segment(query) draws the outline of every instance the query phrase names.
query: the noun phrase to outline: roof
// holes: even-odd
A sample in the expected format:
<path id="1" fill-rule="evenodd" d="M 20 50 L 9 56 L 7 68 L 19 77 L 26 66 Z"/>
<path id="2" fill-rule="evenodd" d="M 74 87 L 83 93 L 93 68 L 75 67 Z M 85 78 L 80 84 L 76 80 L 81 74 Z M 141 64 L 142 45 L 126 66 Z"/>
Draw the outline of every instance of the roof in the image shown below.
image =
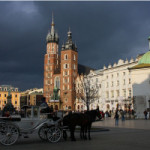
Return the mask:
<path id="1" fill-rule="evenodd" d="M 78 64 L 78 71 L 79 75 L 83 74 L 87 74 L 86 75 L 90 73 L 90 70 L 96 70 L 94 69 L 80 64 Z"/>
<path id="2" fill-rule="evenodd" d="M 150 64 L 140 64 L 136 65 L 128 69 L 135 69 L 148 68 L 150 67 Z"/>
<path id="3" fill-rule="evenodd" d="M 143 55 L 139 61 L 138 64 L 150 64 L 150 51 L 149 51 Z"/>

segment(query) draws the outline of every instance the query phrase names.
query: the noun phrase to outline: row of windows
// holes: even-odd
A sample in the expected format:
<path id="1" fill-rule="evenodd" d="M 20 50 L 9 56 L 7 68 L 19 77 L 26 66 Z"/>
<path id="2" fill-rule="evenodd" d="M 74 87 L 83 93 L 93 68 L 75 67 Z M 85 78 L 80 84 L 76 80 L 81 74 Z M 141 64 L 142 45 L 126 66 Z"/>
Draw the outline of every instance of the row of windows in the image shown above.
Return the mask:
<path id="1" fill-rule="evenodd" d="M 126 74 L 126 72 L 122 72 L 122 75 L 125 76 Z M 116 77 L 120 77 L 119 76 L 121 73 L 120 74 L 118 73 L 117 72 Z M 114 74 L 112 74 L 111 77 L 112 79 L 114 76 Z M 107 74 L 106 78 L 108 79 L 109 77 Z"/>
<path id="2" fill-rule="evenodd" d="M 116 95 L 117 97 L 121 96 L 120 93 L 120 91 L 118 90 L 116 90 Z M 122 91 L 124 97 L 126 97 L 126 90 L 124 88 Z M 129 95 L 127 96 L 131 97 L 132 96 L 132 92 L 131 89 L 128 90 L 129 94 L 128 92 Z M 114 91 L 111 91 L 110 93 L 112 94 L 110 95 L 112 99 L 113 97 L 114 99 Z M 106 98 L 109 98 L 109 90 L 108 92 L 107 90 L 106 94 Z"/>
<path id="3" fill-rule="evenodd" d="M 126 85 L 127 84 L 125 78 L 123 81 L 123 85 Z M 116 85 L 119 86 L 120 84 L 119 80 L 117 80 Z M 114 82 L 112 80 L 111 84 L 111 87 L 114 87 Z M 128 84 L 131 84 L 131 79 L 129 77 Z M 109 82 L 107 82 L 106 85 L 107 89 L 109 86 Z"/>
<path id="4" fill-rule="evenodd" d="M 2 96 L 7 97 L 7 94 L 0 94 L 0 97 L 4 97 Z M 17 97 L 17 94 L 14 96 Z"/>
<path id="5" fill-rule="evenodd" d="M 64 60 L 68 60 L 68 54 L 64 54 Z M 74 53 L 73 60 L 76 60 L 76 57 Z"/>
<path id="6" fill-rule="evenodd" d="M 67 64 L 64 64 L 64 69 L 69 69 L 69 64 L 65 63 Z M 77 68 L 75 64 L 73 64 L 73 69 L 75 70 Z"/>
<path id="7" fill-rule="evenodd" d="M 2 100 L 0 100 L 0 104 L 2 104 Z M 6 101 L 3 101 L 4 104 L 6 104 Z M 16 99 L 15 104 L 17 104 L 17 100 Z"/>

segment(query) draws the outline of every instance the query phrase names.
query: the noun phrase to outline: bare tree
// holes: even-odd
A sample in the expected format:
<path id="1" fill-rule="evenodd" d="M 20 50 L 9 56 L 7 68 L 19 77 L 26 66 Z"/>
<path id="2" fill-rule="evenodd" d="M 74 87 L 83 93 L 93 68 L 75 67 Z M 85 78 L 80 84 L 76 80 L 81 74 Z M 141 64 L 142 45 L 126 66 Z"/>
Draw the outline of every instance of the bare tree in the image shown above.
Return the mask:
<path id="1" fill-rule="evenodd" d="M 85 106 L 86 104 L 87 110 L 89 110 L 89 106 L 96 101 L 98 97 L 98 93 L 99 89 L 98 83 L 94 82 L 92 82 L 91 77 L 86 75 L 81 75 L 80 78 L 80 82 L 79 80 L 76 86 L 77 88 L 76 92 L 76 96 L 79 100 L 80 98 L 84 104 Z"/>

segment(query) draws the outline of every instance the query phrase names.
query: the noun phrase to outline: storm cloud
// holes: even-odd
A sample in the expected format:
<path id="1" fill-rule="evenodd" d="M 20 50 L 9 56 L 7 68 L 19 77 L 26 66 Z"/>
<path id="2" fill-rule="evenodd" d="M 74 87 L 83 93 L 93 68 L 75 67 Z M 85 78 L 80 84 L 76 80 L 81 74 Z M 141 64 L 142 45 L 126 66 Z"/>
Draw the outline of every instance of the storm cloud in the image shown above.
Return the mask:
<path id="1" fill-rule="evenodd" d="M 147 39 L 150 34 L 150 2 L 0 2 L 0 85 L 5 84 L 10 84 L 13 86 L 17 87 L 21 90 L 37 87 L 38 88 L 43 87 L 43 78 L 44 56 L 46 52 L 46 41 L 45 39 L 51 24 L 51 15 L 54 11 L 55 28 L 58 32 L 60 38 L 59 49 L 60 51 L 62 43 L 66 41 L 67 36 L 67 32 L 70 26 L 73 36 L 73 41 L 77 43 L 78 51 L 79 63 L 93 68 L 100 69 L 105 65 L 112 64 L 120 59 L 130 59 L 131 57 L 135 57 L 139 54 L 148 51 L 148 43 Z"/>

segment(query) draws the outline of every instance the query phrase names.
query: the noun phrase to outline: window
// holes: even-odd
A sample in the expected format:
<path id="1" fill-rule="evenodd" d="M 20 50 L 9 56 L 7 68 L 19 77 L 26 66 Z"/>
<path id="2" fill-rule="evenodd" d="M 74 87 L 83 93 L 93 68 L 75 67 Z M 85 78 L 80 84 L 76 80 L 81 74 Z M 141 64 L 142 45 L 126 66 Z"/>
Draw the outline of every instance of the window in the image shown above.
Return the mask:
<path id="1" fill-rule="evenodd" d="M 108 75 L 106 77 L 108 80 Z"/>
<path id="2" fill-rule="evenodd" d="M 68 64 L 64 64 L 64 69 L 70 68 L 69 67 L 69 65 Z"/>
<path id="3" fill-rule="evenodd" d="M 96 78 L 96 82 L 98 82 L 98 78 Z"/>
<path id="4" fill-rule="evenodd" d="M 117 86 L 119 86 L 119 81 L 117 81 Z"/>
<path id="5" fill-rule="evenodd" d="M 14 96 L 17 97 L 17 94 Z"/>
<path id="6" fill-rule="evenodd" d="M 0 96 L 1 98 L 1 93 Z"/>
<path id="7" fill-rule="evenodd" d="M 109 92 L 107 90 L 106 94 L 106 98 L 109 98 Z"/>
<path id="8" fill-rule="evenodd" d="M 67 90 L 67 86 L 65 86 L 65 90 Z"/>
<path id="9" fill-rule="evenodd" d="M 76 65 L 74 63 L 74 71 L 76 69 Z"/>
<path id="10" fill-rule="evenodd" d="M 113 75 L 112 73 L 112 77 L 113 79 Z"/>
<path id="11" fill-rule="evenodd" d="M 68 59 L 68 55 L 66 53 L 64 56 L 64 60 L 67 60 Z"/>
<path id="12" fill-rule="evenodd" d="M 131 78 L 129 78 L 129 84 L 131 84 Z"/>
<path id="13" fill-rule="evenodd" d="M 119 73 L 117 73 L 117 77 L 119 77 Z"/>
<path id="14" fill-rule="evenodd" d="M 120 93 L 118 89 L 116 92 L 117 93 L 117 97 L 121 96 L 120 95 Z"/>
<path id="15" fill-rule="evenodd" d="M 54 83 L 55 81 L 54 86 L 58 89 L 60 89 L 60 77 L 56 76 L 58 77 L 55 77 Z M 64 78 L 63 77 L 63 79 L 64 79 Z"/>
<path id="16" fill-rule="evenodd" d="M 123 92 L 123 96 L 126 97 L 126 90 L 124 88 Z"/>
<path id="17" fill-rule="evenodd" d="M 76 60 L 76 57 L 74 53 L 74 60 Z"/>
<path id="18" fill-rule="evenodd" d="M 15 104 L 17 104 L 17 101 L 15 101 Z"/>
<path id="19" fill-rule="evenodd" d="M 67 83 L 67 78 L 65 78 L 65 83 Z"/>
<path id="20" fill-rule="evenodd" d="M 66 77 L 68 74 L 66 70 L 65 73 Z"/>
<path id="21" fill-rule="evenodd" d="M 109 84 L 107 81 L 106 87 L 108 88 Z"/>
<path id="22" fill-rule="evenodd" d="M 125 72 L 123 72 L 124 77 L 125 76 Z"/>
<path id="23" fill-rule="evenodd" d="M 113 81 L 111 86 L 113 87 Z"/>
<path id="24" fill-rule="evenodd" d="M 132 95 L 132 92 L 130 88 L 129 90 L 129 97 L 133 96 Z"/>
<path id="25" fill-rule="evenodd" d="M 4 94 L 4 98 L 5 97 L 8 95 Z"/>
<path id="26" fill-rule="evenodd" d="M 111 97 L 114 98 L 114 91 L 111 91 Z"/>
<path id="27" fill-rule="evenodd" d="M 123 85 L 125 85 L 125 78 L 123 81 Z"/>

